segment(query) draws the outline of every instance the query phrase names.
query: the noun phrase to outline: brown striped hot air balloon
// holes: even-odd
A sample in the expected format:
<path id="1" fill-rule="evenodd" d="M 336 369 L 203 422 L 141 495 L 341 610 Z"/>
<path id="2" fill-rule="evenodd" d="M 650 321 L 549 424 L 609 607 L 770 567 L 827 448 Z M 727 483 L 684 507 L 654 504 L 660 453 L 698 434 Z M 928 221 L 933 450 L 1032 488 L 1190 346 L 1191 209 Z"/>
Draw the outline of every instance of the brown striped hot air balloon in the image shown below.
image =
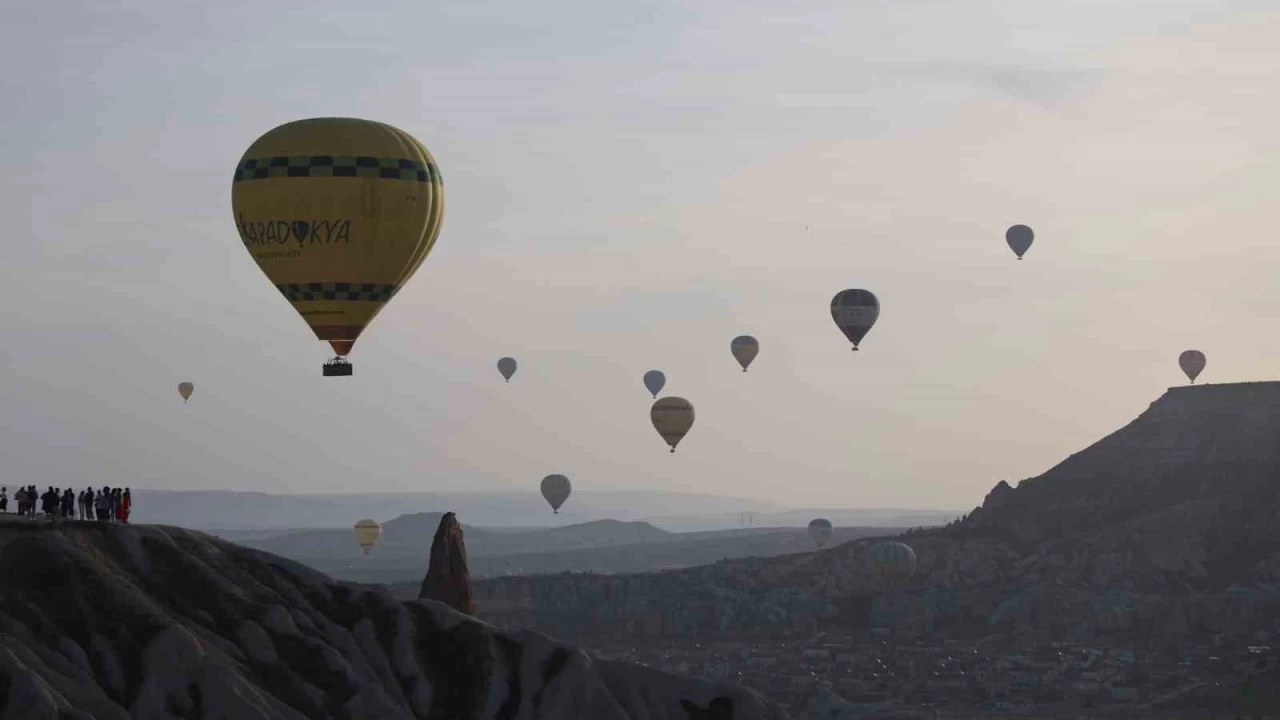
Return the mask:
<path id="1" fill-rule="evenodd" d="M 328 342 L 338 356 L 324 366 L 324 375 L 351 375 L 351 364 L 344 359 L 375 316 L 407 282 L 431 250 L 440 231 L 443 211 L 443 192 L 441 175 L 429 151 L 408 133 L 383 123 L 349 118 L 314 118 L 287 123 L 271 130 L 253 142 L 238 163 L 232 183 L 232 209 L 240 239 L 259 267 L 302 317 L 319 340 Z"/>
<path id="2" fill-rule="evenodd" d="M 676 447 L 692 426 L 695 415 L 693 405 L 683 398 L 671 396 L 658 399 L 651 407 L 651 420 L 656 430 L 670 447 L 671 454 L 675 452 Z"/>

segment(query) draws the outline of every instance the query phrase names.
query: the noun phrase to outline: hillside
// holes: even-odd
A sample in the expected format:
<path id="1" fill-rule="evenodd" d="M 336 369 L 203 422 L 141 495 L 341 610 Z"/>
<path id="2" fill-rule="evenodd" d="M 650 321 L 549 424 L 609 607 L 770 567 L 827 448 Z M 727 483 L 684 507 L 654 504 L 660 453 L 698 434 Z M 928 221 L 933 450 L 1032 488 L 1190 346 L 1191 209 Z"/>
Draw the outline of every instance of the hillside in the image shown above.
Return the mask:
<path id="1" fill-rule="evenodd" d="M 1131 423 L 1067 459 L 1040 476 L 1022 481 L 1015 489 L 1002 481 L 964 522 L 945 531 L 949 536 L 999 539 L 1021 553 L 1046 559 L 1066 555 L 1115 553 L 1113 573 L 1139 574 L 1151 584 L 1185 583 L 1223 587 L 1256 574 L 1273 575 L 1263 567 L 1280 553 L 1280 382 L 1181 387 L 1171 389 Z"/>
<path id="2" fill-rule="evenodd" d="M 919 571 L 899 596 L 887 596 L 870 570 L 867 540 L 800 555 L 734 560 L 679 571 L 614 577 L 578 574 L 488 579 L 475 584 L 481 613 L 502 622 L 530 623 L 566 634 L 785 634 L 823 627 L 860 628 L 889 625 L 907 636 L 941 632 L 975 636 L 1002 629 L 1041 633 L 1048 637 L 1083 637 L 1111 633 L 1170 640 L 1197 634 L 1278 632 L 1280 624 L 1280 382 L 1173 388 L 1130 424 L 1015 489 L 1001 483 L 963 524 L 908 534 L 919 560 Z"/>
<path id="3" fill-rule="evenodd" d="M 713 716 L 706 709 L 713 700 L 732 703 L 732 718 L 782 718 L 786 715 L 753 693 L 735 686 L 708 683 L 596 657 L 534 632 L 505 633 L 433 601 L 396 602 L 384 590 L 339 582 L 290 561 L 230 544 L 200 533 L 171 527 L 5 521 L 0 522 L 0 720 L 167 720 L 171 718 L 261 720 L 316 718 L 398 720 L 437 718 L 580 718 L 681 720 Z"/>

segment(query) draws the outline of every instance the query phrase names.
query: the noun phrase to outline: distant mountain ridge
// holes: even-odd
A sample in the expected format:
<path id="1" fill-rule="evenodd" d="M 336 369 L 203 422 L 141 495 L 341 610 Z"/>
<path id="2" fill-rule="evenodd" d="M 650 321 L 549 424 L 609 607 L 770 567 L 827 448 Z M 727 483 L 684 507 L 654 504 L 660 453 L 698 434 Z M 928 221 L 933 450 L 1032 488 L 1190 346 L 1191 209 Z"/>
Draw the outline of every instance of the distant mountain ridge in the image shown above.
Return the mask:
<path id="1" fill-rule="evenodd" d="M 713 562 L 724 558 L 800 552 L 814 547 L 804 528 L 761 528 L 674 534 L 644 522 L 607 519 L 552 528 L 501 530 L 462 525 L 472 574 L 478 577 L 509 574 L 587 570 L 602 572 L 635 572 Z M 347 580 L 374 583 L 414 582 L 425 569 L 426 553 L 442 513 L 415 513 L 388 521 L 373 553 L 363 556 L 350 530 L 309 530 L 266 536 L 229 537 L 243 545 L 283 556 Z M 865 528 L 836 528 L 832 542 L 875 534 L 884 530 Z"/>

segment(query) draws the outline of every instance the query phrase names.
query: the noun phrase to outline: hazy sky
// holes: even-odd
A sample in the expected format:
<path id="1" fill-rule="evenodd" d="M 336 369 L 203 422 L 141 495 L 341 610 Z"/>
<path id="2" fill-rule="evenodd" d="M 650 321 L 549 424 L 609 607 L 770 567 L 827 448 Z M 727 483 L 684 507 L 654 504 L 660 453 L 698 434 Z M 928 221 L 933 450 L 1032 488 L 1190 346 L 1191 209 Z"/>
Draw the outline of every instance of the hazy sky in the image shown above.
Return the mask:
<path id="1" fill-rule="evenodd" d="M 0 9 L 0 179 L 5 259 L 0 265 L 0 453 L 4 481 L 286 491 L 435 490 L 511 487 L 534 493 L 543 474 L 562 471 L 578 486 L 686 490 L 830 506 L 973 507 L 997 480 L 1032 477 L 1133 418 L 1181 376 L 1175 358 L 1189 346 L 1207 353 L 1206 383 L 1275 378 L 1280 349 L 1273 197 L 1280 177 L 1279 20 L 1271 1 L 885 0 L 846 2 L 514 0 L 461 2 L 128 2 L 19 0 Z M 297 118 L 333 115 L 378 119 L 410 131 L 430 148 L 443 171 L 447 203 L 443 231 L 432 255 L 358 343 L 354 378 L 323 379 L 318 366 L 331 354 L 258 269 L 236 235 L 230 208 L 230 175 L 243 150 L 265 130 Z M 650 425 L 642 373 L 664 369 L 668 391 L 693 401 L 698 421 L 673 457 Z M 848 286 L 874 290 L 882 316 L 855 356 L 828 316 L 829 298 Z M 762 351 L 747 375 L 731 359 L 728 342 L 739 333 L 758 336 Z M 1004 245 L 1003 230 L 1014 222 L 1033 226 L 1037 240 L 1022 263 Z M 493 364 L 507 353 L 521 362 L 513 384 L 504 385 Z M 175 385 L 190 378 L 197 391 L 184 408 Z"/>

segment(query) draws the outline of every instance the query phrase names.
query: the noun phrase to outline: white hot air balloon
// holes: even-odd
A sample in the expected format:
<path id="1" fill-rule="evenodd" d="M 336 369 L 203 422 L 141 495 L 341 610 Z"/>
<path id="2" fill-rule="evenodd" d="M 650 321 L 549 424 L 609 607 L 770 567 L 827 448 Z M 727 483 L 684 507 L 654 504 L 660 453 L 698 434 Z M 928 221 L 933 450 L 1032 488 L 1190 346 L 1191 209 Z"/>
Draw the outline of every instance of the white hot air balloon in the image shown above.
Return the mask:
<path id="1" fill-rule="evenodd" d="M 808 533 L 812 541 L 816 544 L 818 548 L 822 548 L 831 536 L 833 529 L 832 523 L 828 520 L 824 518 L 816 518 L 809 523 L 808 528 Z"/>
<path id="2" fill-rule="evenodd" d="M 543 478 L 541 485 L 541 492 L 543 496 L 552 507 L 554 514 L 558 514 L 558 510 L 568 498 L 571 492 L 571 484 L 569 479 L 561 474 L 552 474 Z"/>
<path id="3" fill-rule="evenodd" d="M 364 555 L 369 555 L 372 550 L 376 545 L 382 532 L 382 528 L 380 524 L 371 519 L 362 519 L 355 524 L 354 531 L 357 542 L 361 548 Z"/>

